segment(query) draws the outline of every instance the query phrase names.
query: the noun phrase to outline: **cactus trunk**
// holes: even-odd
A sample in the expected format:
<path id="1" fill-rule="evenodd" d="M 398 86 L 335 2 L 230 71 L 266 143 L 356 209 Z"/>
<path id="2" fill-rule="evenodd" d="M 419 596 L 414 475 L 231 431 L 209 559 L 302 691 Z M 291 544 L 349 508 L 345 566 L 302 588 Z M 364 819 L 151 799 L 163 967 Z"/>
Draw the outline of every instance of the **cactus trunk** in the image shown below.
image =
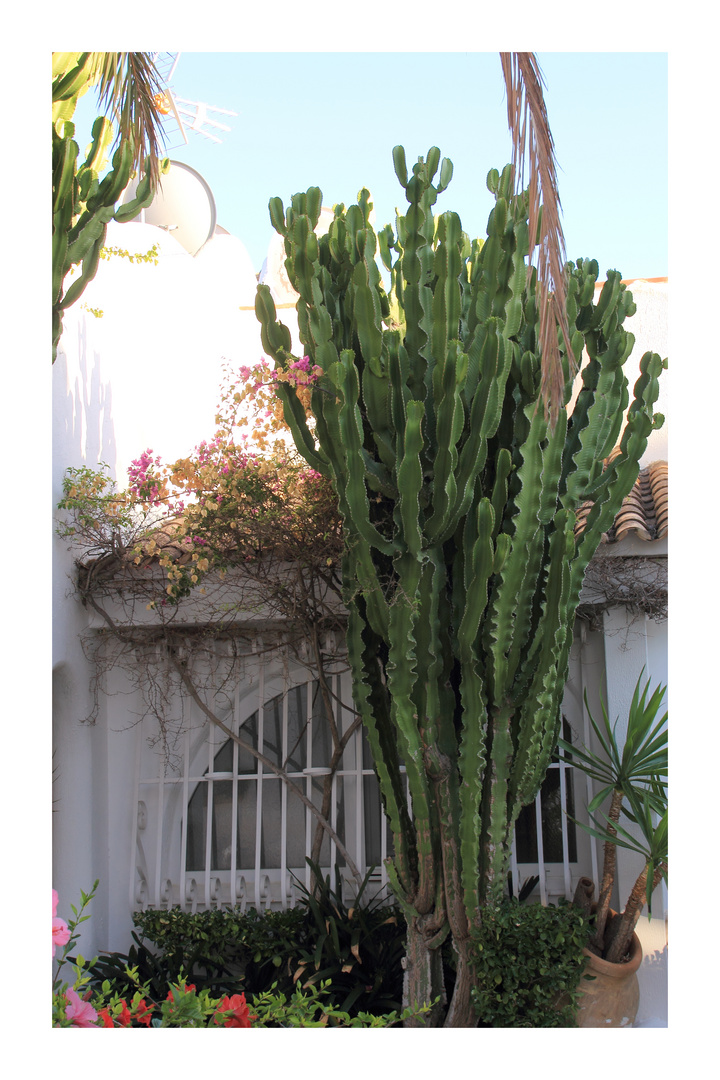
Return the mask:
<path id="1" fill-rule="evenodd" d="M 513 196 L 511 167 L 487 177 L 495 199 L 485 243 L 468 240 L 455 213 L 433 216 L 433 204 L 452 176 L 452 165 L 435 147 L 408 172 L 401 146 L 392 155 L 409 210 L 376 236 L 369 219 L 372 205 L 365 189 L 350 208 L 338 205 L 326 236 L 315 236 L 322 198 L 318 188 L 294 196 L 286 211 L 278 198 L 269 203 L 273 224 L 285 239 L 286 270 L 298 294 L 298 321 L 304 351 L 322 373 L 312 393 L 310 419 L 287 381 L 279 387 L 285 415 L 299 452 L 334 484 L 345 529 L 343 575 L 354 700 L 366 728 L 395 849 L 387 873 L 408 921 L 406 1003 L 418 1004 L 437 995 L 446 1026 L 472 1026 L 472 936 L 486 906 L 496 904 L 506 880 L 514 822 L 539 789 L 556 744 L 574 617 L 585 567 L 636 478 L 653 419 L 662 361 L 646 353 L 617 456 L 605 461 L 617 441 L 629 394 L 621 369 L 634 344 L 621 322 L 635 310 L 630 294 L 613 271 L 594 305 L 597 263 L 582 260 L 567 269 L 569 342 L 558 339 L 565 377 L 564 407 L 551 427 L 542 404 L 535 271 L 528 271 L 528 195 Z M 282 371 L 292 362 L 289 332 L 277 319 L 270 290 L 260 284 L 256 304 L 265 348 Z M 440 946 L 450 939 L 456 960 L 455 991 L 445 1011 Z M 576 404 L 569 409 L 573 378 L 584 347 L 590 357 Z M 594 503 L 583 532 L 575 538 L 575 511 L 588 500 Z M 376 261 L 377 247 L 392 281 L 387 295 Z"/>

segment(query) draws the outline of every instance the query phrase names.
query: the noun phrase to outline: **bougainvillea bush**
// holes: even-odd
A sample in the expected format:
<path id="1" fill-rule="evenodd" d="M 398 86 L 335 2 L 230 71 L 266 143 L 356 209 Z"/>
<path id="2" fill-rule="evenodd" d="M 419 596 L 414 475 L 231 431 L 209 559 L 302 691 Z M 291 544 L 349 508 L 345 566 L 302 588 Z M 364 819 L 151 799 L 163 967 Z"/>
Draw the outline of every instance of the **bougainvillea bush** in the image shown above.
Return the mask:
<path id="1" fill-rule="evenodd" d="M 323 567 L 330 575 L 340 562 L 341 532 L 336 497 L 330 484 L 302 460 L 283 433 L 280 402 L 274 395 L 277 378 L 290 379 L 302 395 L 315 377 L 306 358 L 298 361 L 290 373 L 272 374 L 264 359 L 254 368 L 240 368 L 237 379 L 227 372 L 216 417 L 216 435 L 198 444 L 188 456 L 166 463 L 148 447 L 130 464 L 126 489 L 119 489 L 105 465 L 66 469 L 60 510 L 66 511 L 57 531 L 90 558 L 122 557 L 127 581 L 135 571 L 135 584 L 144 586 L 150 609 L 175 605 L 194 591 L 203 596 L 205 578 L 222 579 L 231 567 L 254 567 L 268 554 L 303 567 Z M 162 569 L 162 588 L 151 584 L 145 571 L 151 563 Z"/>

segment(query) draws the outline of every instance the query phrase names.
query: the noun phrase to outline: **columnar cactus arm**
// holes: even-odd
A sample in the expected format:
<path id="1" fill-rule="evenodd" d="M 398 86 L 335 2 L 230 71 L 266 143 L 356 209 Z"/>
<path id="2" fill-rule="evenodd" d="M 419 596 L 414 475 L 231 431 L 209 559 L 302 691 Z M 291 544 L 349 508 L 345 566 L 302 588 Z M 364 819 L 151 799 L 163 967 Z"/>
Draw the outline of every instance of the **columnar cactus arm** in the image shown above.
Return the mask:
<path id="1" fill-rule="evenodd" d="M 401 584 L 390 607 L 388 634 L 389 651 L 386 675 L 392 722 L 398 735 L 400 752 L 404 760 L 412 804 L 413 817 L 418 849 L 418 898 L 416 902 L 419 910 L 428 910 L 435 895 L 437 870 L 435 844 L 438 834 L 431 826 L 435 817 L 432 797 L 425 768 L 419 719 L 416 713 L 413 695 L 419 667 L 416 652 L 416 626 L 419 615 L 419 589 L 422 563 L 409 552 L 396 557 L 395 564 L 398 579 Z"/>
<path id="2" fill-rule="evenodd" d="M 415 835 L 406 799 L 404 778 L 401 772 L 395 734 L 390 721 L 388 697 L 378 660 L 378 646 L 381 642 L 373 633 L 364 615 L 361 601 L 349 606 L 347 641 L 353 684 L 353 700 L 362 717 L 380 786 L 383 805 L 393 837 L 395 852 L 394 858 L 399 882 L 407 899 L 415 894 L 417 882 L 417 853 L 414 840 Z"/>
<path id="3" fill-rule="evenodd" d="M 420 495 L 423 484 L 423 474 L 421 460 L 421 452 L 423 445 L 422 423 L 425 416 L 425 408 L 424 403 L 412 400 L 407 406 L 403 456 L 397 471 L 397 488 L 399 495 L 397 506 L 398 527 L 396 535 L 402 538 L 402 543 L 414 558 L 420 560 L 423 546 L 423 532 L 421 520 Z"/>
<path id="4" fill-rule="evenodd" d="M 573 510 L 590 495 L 602 472 L 602 462 L 613 447 L 621 426 L 624 411 L 627 405 L 627 392 L 622 367 L 630 354 L 634 343 L 634 337 L 616 323 L 613 333 L 606 339 L 601 330 L 586 330 L 585 335 L 590 362 L 583 371 L 583 384 L 570 420 L 569 435 L 564 452 L 563 466 L 566 494 L 563 498 L 564 505 Z M 577 325 L 597 322 L 595 306 L 591 303 L 579 311 Z M 600 299 L 613 295 L 616 272 L 612 272 L 613 282 L 609 278 L 603 288 Z M 618 286 L 613 311 L 622 293 Z"/>
<path id="5" fill-rule="evenodd" d="M 371 521 L 364 462 L 362 453 L 363 445 L 363 420 L 359 405 L 360 384 L 352 350 L 343 350 L 339 363 L 333 367 L 330 373 L 339 393 L 341 401 L 339 416 L 341 444 L 345 460 L 343 472 L 347 478 L 344 491 L 338 491 L 341 501 L 341 512 L 353 531 L 357 531 L 368 544 L 386 555 L 392 555 L 398 546 L 392 540 L 385 538 Z M 419 420 L 416 424 L 419 433 Z"/>
<path id="6" fill-rule="evenodd" d="M 105 117 L 98 117 L 93 124 L 91 142 L 86 159 L 76 173 L 78 147 L 74 140 L 74 124 L 59 117 L 53 125 L 53 218 L 52 263 L 53 317 L 52 345 L 54 362 L 62 330 L 63 312 L 81 296 L 87 285 L 96 275 L 109 221 L 113 219 L 120 221 L 129 220 L 152 201 L 155 190 L 150 178 L 149 161 L 145 164 L 146 171 L 138 186 L 135 197 L 116 210 L 115 205 L 130 181 L 136 146 L 131 138 L 122 141 L 112 160 L 112 167 L 100 183 L 99 176 L 106 164 L 106 151 L 112 136 L 112 127 Z M 63 285 L 71 269 L 80 265 L 80 272 L 63 293 Z M 169 164 L 165 159 L 160 167 L 165 172 Z M 87 83 L 86 71 L 83 77 Z"/>
<path id="7" fill-rule="evenodd" d="M 628 412 L 627 422 L 620 445 L 620 455 L 611 461 L 605 469 L 592 494 L 593 505 L 588 516 L 578 546 L 576 558 L 573 565 L 573 586 L 579 592 L 584 571 L 603 534 L 611 525 L 622 504 L 637 478 L 639 471 L 639 462 L 647 446 L 648 437 L 656 422 L 653 406 L 659 394 L 659 376 L 663 368 L 663 362 L 658 354 L 646 352 L 640 362 L 640 375 L 634 387 L 634 399 Z"/>
<path id="8" fill-rule="evenodd" d="M 433 382 L 436 428 L 435 438 L 437 447 L 434 466 L 432 514 L 426 524 L 426 535 L 431 542 L 437 542 L 451 533 L 458 501 L 458 492 L 456 475 L 458 460 L 457 444 L 466 425 L 462 389 L 467 371 L 467 355 L 461 351 L 458 341 L 452 341 L 446 348 L 446 352 L 442 359 L 436 359 Z"/>
<path id="9" fill-rule="evenodd" d="M 512 708 L 506 704 L 488 709 L 488 764 L 484 787 L 484 793 L 482 829 L 483 843 L 480 855 L 480 901 L 492 905 L 498 901 L 504 887 L 508 856 L 508 816 L 507 795 L 512 766 L 513 746 L 511 735 Z"/>
<path id="10" fill-rule="evenodd" d="M 517 709 L 517 739 L 514 775 L 511 789 L 512 813 L 516 815 L 520 808 L 535 796 L 538 775 L 542 778 L 548 766 L 557 734 L 555 730 L 565 678 L 568 643 L 572 636 L 570 615 L 571 581 L 570 563 L 574 551 L 573 516 L 559 509 L 550 532 L 544 597 L 540 617 L 528 651 L 516 680 L 513 699 Z"/>
<path id="11" fill-rule="evenodd" d="M 460 843 L 463 893 L 467 911 L 474 911 L 479 903 L 477 863 L 481 833 L 480 806 L 487 759 L 487 725 L 486 694 L 476 647 L 479 626 L 487 605 L 488 582 L 495 568 L 496 549 L 492 539 L 494 515 L 490 501 L 486 498 L 480 501 L 476 513 L 468 514 L 465 524 L 463 550 L 465 554 L 465 565 L 462 569 L 463 583 L 463 599 L 460 606 L 457 639 L 457 651 L 460 667 L 460 699 L 464 715 L 473 716 L 474 722 L 463 726 L 459 752 L 460 794 Z"/>
<path id="12" fill-rule="evenodd" d="M 485 646 L 488 656 L 490 700 L 495 707 L 499 706 L 510 688 L 514 673 L 508 662 L 515 632 L 522 633 L 527 624 L 515 631 L 515 616 L 517 605 L 527 605 L 528 600 L 534 593 L 539 568 L 538 549 L 538 538 L 542 531 L 539 519 L 542 488 L 542 453 L 541 446 L 547 427 L 541 408 L 528 405 L 524 414 L 530 422 L 529 434 L 521 450 L 522 463 L 518 472 L 519 491 L 516 500 L 517 513 L 512 520 L 510 550 L 501 573 L 496 580 L 489 606 L 488 622 L 485 634 Z"/>
<path id="13" fill-rule="evenodd" d="M 443 543 L 453 534 L 459 522 L 467 512 L 472 502 L 476 481 L 486 463 L 488 442 L 495 434 L 499 423 L 506 384 L 511 365 L 512 352 L 506 345 L 499 322 L 491 318 L 475 335 L 467 355 L 467 371 L 473 358 L 478 361 L 479 378 L 469 403 L 468 413 L 455 469 L 455 498 L 444 517 L 433 531 L 428 524 L 428 533 L 435 536 L 436 542 Z M 460 389 L 461 393 L 467 380 L 467 374 Z"/>
<path id="14" fill-rule="evenodd" d="M 283 404 L 283 416 L 291 431 L 296 447 L 311 467 L 324 476 L 329 478 L 332 474 L 327 455 L 317 444 L 308 426 L 306 413 L 293 388 L 282 382 L 277 389 L 278 395 Z M 264 350 L 274 359 L 277 366 L 285 370 L 293 351 L 289 329 L 277 320 L 275 304 L 268 286 L 261 282 L 257 288 L 255 303 L 255 313 L 261 325 L 261 338 Z M 331 446 L 329 441 L 324 445 Z"/>

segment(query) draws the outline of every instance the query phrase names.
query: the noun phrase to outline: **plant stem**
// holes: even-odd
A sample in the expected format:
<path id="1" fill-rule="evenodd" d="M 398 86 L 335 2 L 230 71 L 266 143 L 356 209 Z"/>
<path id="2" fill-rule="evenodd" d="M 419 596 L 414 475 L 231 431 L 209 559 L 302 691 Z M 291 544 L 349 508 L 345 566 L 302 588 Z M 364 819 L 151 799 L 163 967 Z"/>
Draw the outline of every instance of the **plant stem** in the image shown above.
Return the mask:
<path id="1" fill-rule="evenodd" d="M 650 864 L 646 864 L 634 885 L 622 916 L 614 919 L 610 926 L 604 959 L 611 963 L 620 963 L 629 952 L 632 936 L 640 916 L 646 897 L 647 876 Z M 653 877 L 653 891 L 662 879 L 664 866 L 656 867 Z"/>
<path id="2" fill-rule="evenodd" d="M 603 874 L 596 915 L 596 931 L 591 943 L 600 956 L 604 956 L 604 938 L 616 868 L 616 844 L 606 840 L 604 846 Z M 619 821 L 623 798 L 623 789 L 614 788 L 608 818 L 607 830 L 614 836 L 618 835 L 613 824 Z"/>

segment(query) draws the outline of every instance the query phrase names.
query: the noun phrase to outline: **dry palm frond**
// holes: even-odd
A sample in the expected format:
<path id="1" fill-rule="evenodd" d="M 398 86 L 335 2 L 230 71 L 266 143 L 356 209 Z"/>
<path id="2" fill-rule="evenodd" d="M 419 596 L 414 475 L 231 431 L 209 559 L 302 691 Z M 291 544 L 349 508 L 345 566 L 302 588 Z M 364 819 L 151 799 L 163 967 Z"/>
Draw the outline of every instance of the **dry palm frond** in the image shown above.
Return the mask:
<path id="1" fill-rule="evenodd" d="M 537 276 L 537 293 L 540 318 L 538 337 L 542 373 L 541 392 L 547 414 L 553 427 L 562 404 L 565 379 L 558 345 L 558 327 L 562 332 L 572 373 L 576 367 L 569 341 L 566 311 L 565 243 L 560 218 L 561 206 L 558 189 L 554 148 L 543 95 L 543 78 L 534 53 L 500 53 L 508 104 L 508 121 L 513 141 L 512 160 L 516 193 L 524 189 L 526 157 L 529 165 L 529 210 L 530 264 L 538 245 Z M 538 239 L 538 225 L 542 230 Z"/>
<path id="2" fill-rule="evenodd" d="M 150 53 L 129 52 L 125 53 L 93 53 L 92 62 L 100 107 L 113 113 L 118 126 L 117 141 L 130 139 L 134 146 L 134 168 L 142 168 L 146 157 L 150 158 L 149 165 L 153 186 L 157 184 L 160 174 L 159 170 L 160 142 L 162 138 L 162 125 L 154 100 L 154 95 L 164 92 Z"/>

